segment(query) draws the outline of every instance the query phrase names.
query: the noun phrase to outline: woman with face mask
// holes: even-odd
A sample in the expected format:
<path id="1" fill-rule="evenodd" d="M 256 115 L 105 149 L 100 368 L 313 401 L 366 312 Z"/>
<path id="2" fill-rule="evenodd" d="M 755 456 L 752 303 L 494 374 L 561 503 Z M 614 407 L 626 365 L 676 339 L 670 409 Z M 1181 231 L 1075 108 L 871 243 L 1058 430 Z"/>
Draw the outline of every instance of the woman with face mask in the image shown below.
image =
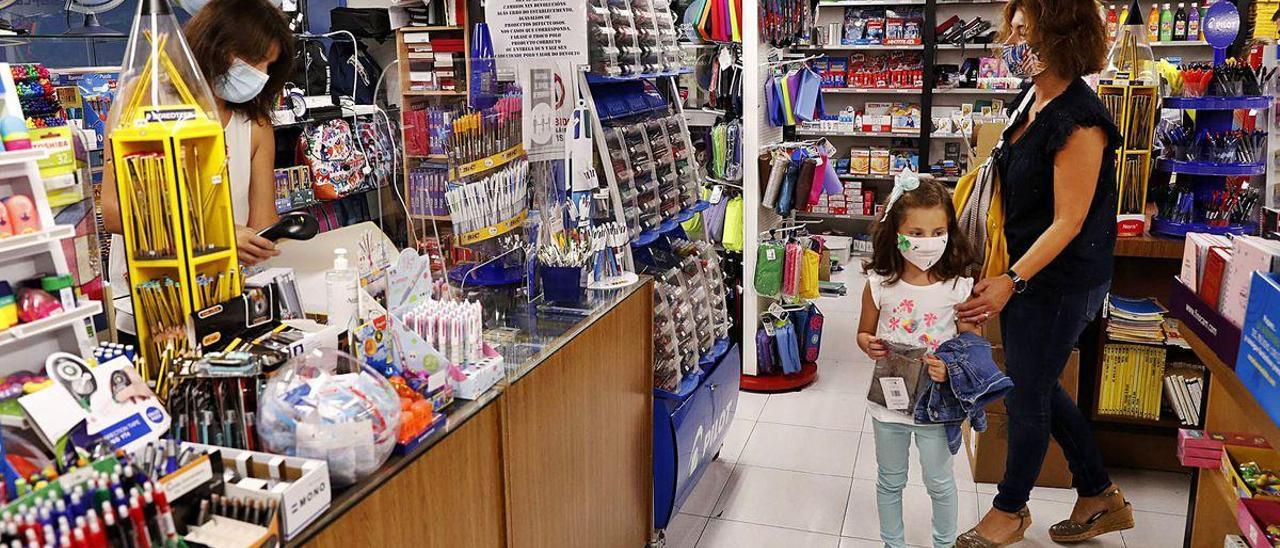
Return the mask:
<path id="1" fill-rule="evenodd" d="M 1049 528 L 1055 542 L 1077 542 L 1134 526 L 1131 506 L 1110 479 L 1087 420 L 1058 380 L 1084 327 L 1098 314 L 1112 277 L 1117 199 L 1115 185 L 1115 152 L 1122 138 L 1098 96 L 1081 78 L 1105 68 L 1107 42 L 1104 26 L 1093 0 L 1011 0 L 1005 5 L 1003 58 L 1011 73 L 1033 83 L 1014 104 L 1028 102 L 1004 132 L 1004 144 L 993 159 L 1001 185 L 1010 271 L 976 283 L 971 298 L 956 308 L 961 321 L 984 322 L 999 312 L 1007 373 L 1015 385 L 1006 398 L 1009 437 L 1005 471 L 992 507 L 975 528 L 957 538 L 957 547 L 999 547 L 1021 540 L 1032 519 L 1026 505 L 1052 438 L 1057 440 L 1068 460 L 1078 498 L 1070 516 Z"/>
<path id="2" fill-rule="evenodd" d="M 285 83 L 291 73 L 294 39 L 281 12 L 266 0 L 215 0 L 206 4 L 185 25 L 184 34 L 192 53 L 212 91 L 224 131 L 239 260 L 244 265 L 254 265 L 279 254 L 272 242 L 255 234 L 276 222 L 274 179 L 275 140 L 271 116 Z M 113 167 L 108 166 L 104 171 L 101 202 L 105 227 L 112 235 L 110 278 L 117 309 L 130 302 L 122 224 Z M 116 326 L 125 333 L 134 331 L 130 315 L 118 309 Z M 108 149 L 103 157 L 112 157 Z"/>

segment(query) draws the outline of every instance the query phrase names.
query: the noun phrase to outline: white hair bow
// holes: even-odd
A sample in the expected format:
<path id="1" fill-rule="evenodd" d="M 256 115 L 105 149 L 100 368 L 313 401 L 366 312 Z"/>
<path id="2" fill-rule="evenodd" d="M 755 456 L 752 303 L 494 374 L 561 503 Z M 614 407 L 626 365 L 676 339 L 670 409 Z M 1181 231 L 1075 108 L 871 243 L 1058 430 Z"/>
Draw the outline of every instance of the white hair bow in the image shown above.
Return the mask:
<path id="1" fill-rule="evenodd" d="M 882 223 L 887 219 L 894 204 L 907 192 L 917 189 L 920 183 L 920 179 L 918 175 L 909 168 L 905 168 L 895 176 L 894 185 L 885 207 L 884 214 L 881 220 Z"/>

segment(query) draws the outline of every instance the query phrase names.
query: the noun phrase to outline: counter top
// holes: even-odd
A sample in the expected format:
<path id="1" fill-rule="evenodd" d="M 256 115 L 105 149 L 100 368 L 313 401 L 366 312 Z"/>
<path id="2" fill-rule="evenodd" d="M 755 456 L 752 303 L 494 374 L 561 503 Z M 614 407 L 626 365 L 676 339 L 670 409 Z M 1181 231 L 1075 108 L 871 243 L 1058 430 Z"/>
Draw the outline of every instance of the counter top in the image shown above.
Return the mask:
<path id="1" fill-rule="evenodd" d="M 329 508 L 317 520 L 288 542 L 286 546 L 302 546 L 372 494 L 498 399 L 508 389 L 542 364 L 576 337 L 584 332 L 621 302 L 640 290 L 650 287 L 644 276 L 640 281 L 625 288 L 604 292 L 596 292 L 588 301 L 576 306 L 519 305 L 498 321 L 503 327 L 485 330 L 486 341 L 502 354 L 507 365 L 507 377 L 475 400 L 457 400 L 448 408 L 446 424 L 426 439 L 408 454 L 391 456 L 376 473 L 355 485 L 342 489 L 336 489 Z"/>

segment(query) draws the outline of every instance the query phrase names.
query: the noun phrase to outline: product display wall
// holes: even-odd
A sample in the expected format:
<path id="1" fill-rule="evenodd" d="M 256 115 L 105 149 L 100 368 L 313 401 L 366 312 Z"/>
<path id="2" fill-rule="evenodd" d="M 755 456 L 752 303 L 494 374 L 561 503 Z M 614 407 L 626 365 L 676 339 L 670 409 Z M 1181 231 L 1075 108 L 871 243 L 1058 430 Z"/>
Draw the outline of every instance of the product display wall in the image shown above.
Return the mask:
<path id="1" fill-rule="evenodd" d="M 514 526 L 551 545 L 565 539 L 518 516 L 601 515 L 588 533 L 603 545 L 644 542 L 677 514 L 719 451 L 742 390 L 769 392 L 804 388 L 818 376 L 824 318 L 819 297 L 848 295 L 830 273 L 858 265 L 896 177 L 909 169 L 950 185 L 985 159 L 1023 82 L 1010 76 L 994 43 L 1003 3 L 923 1 L 877 6 L 821 1 L 763 5 L 758 18 L 733 2 L 711 2 L 695 13 L 659 0 L 589 3 L 582 9 L 583 71 L 564 72 L 563 149 L 549 155 L 528 141 L 540 89 L 531 68 L 507 69 L 502 25 L 489 26 L 464 3 L 365 11 L 352 7 L 306 21 L 313 33 L 299 34 L 301 61 L 275 111 L 274 205 L 283 220 L 260 234 L 279 240 L 284 256 L 257 269 L 239 269 L 221 131 L 177 29 L 183 12 L 160 37 L 134 32 L 130 58 L 119 66 L 66 70 L 34 63 L 1 65 L 0 350 L 7 351 L 0 440 L 8 454 L 3 495 L 19 540 L 83 536 L 96 545 L 214 541 L 350 544 L 391 499 L 427 498 L 409 483 L 427 481 L 493 528 L 466 531 L 432 525 L 430 545 L 478 545 Z M 1199 472 L 1200 492 L 1250 494 L 1241 515 L 1267 526 L 1270 451 L 1245 443 L 1210 457 L 1189 440 L 1225 431 L 1275 438 L 1264 371 L 1276 227 L 1274 176 L 1275 49 L 1215 49 L 1217 36 L 1199 37 L 1213 9 L 1133 5 L 1099 10 L 1115 37 L 1106 71 L 1089 78 L 1125 137 L 1118 155 L 1118 260 L 1107 316 L 1086 334 L 1068 372 L 1109 460 L 1140 468 L 1169 469 L 1228 461 L 1227 473 Z M 124 221 L 130 307 L 139 341 L 117 345 L 103 272 L 108 236 L 98 217 L 103 145 L 109 142 Z M 563 450 L 547 432 L 572 432 L 618 454 L 590 456 L 612 467 L 581 472 L 616 493 L 567 493 L 567 478 L 539 488 L 543 457 Z M 1238 530 L 1211 496 L 1197 494 L 1192 535 L 1215 542 Z M 111 498 L 106 509 L 77 506 L 65 526 L 27 523 L 25 516 L 78 498 Z M 128 81 L 173 86 L 177 103 L 155 103 Z M 566 393 L 596 395 L 572 399 L 574 421 L 558 420 L 548 401 Z M 371 526 L 381 543 L 397 544 L 413 531 Z M 478 465 L 446 474 L 462 445 Z M 986 445 L 973 455 L 975 470 L 1002 457 Z M 104 530 L 106 511 L 123 527 Z M 607 369 L 596 354 L 615 351 Z M 510 509 L 475 501 L 510 500 Z M 589 420 L 609 414 L 609 428 Z"/>

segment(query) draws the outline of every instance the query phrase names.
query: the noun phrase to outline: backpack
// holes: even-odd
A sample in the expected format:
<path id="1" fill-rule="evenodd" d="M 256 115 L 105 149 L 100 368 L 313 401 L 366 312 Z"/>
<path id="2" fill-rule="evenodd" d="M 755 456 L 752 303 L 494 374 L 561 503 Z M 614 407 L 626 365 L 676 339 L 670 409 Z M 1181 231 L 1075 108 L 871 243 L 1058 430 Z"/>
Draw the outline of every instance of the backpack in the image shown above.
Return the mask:
<path id="1" fill-rule="evenodd" d="M 357 136 L 365 154 L 367 163 L 372 170 L 366 179 L 367 186 L 371 188 L 392 183 L 394 174 L 398 172 L 399 154 L 385 124 L 375 116 L 372 121 L 363 119 L 356 122 Z"/>
<path id="2" fill-rule="evenodd" d="M 295 71 L 291 82 L 303 92 L 304 96 L 325 96 L 330 95 L 330 71 L 329 60 L 321 43 L 313 39 L 304 39 L 299 40 L 293 66 Z"/>
<path id="3" fill-rule="evenodd" d="M 308 127 L 298 139 L 298 154 L 309 168 L 315 195 L 317 200 L 334 200 L 358 190 L 363 182 L 368 168 L 365 156 L 353 139 L 351 128 L 344 119 L 336 119 Z"/>
<path id="4" fill-rule="evenodd" d="M 358 53 L 353 52 L 352 43 L 336 39 L 330 46 L 328 60 L 331 77 L 331 93 L 336 104 L 340 104 L 338 97 L 351 97 L 356 104 L 375 104 L 374 87 L 382 72 L 382 68 L 371 58 L 364 44 L 359 44 Z"/>

